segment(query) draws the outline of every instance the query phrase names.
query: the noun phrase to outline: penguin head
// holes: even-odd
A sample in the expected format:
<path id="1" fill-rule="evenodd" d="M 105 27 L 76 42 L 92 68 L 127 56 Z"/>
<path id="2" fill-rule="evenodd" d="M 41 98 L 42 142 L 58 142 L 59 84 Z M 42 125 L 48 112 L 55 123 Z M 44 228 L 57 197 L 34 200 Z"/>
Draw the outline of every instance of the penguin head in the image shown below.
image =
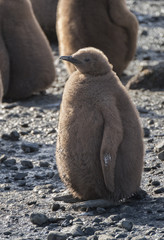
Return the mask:
<path id="1" fill-rule="evenodd" d="M 108 58 L 105 56 L 103 52 L 98 49 L 91 47 L 86 47 L 88 48 L 83 48 L 77 51 L 77 52 L 70 56 L 61 56 L 60 59 L 67 61 L 68 61 L 73 64 L 77 69 L 77 70 L 83 74 L 88 74 L 96 76 L 97 75 L 102 75 L 106 74 L 110 71 L 112 70 L 112 65 L 108 62 Z"/>

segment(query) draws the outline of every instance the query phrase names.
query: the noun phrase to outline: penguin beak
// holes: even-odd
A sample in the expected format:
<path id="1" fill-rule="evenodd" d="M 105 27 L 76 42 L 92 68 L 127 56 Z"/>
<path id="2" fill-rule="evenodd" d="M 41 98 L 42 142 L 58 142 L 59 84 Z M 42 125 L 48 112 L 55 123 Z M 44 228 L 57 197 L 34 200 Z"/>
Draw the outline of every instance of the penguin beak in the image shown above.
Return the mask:
<path id="1" fill-rule="evenodd" d="M 80 64 L 82 62 L 77 59 L 71 56 L 61 56 L 59 59 L 63 60 L 68 61 L 76 65 L 76 64 Z"/>

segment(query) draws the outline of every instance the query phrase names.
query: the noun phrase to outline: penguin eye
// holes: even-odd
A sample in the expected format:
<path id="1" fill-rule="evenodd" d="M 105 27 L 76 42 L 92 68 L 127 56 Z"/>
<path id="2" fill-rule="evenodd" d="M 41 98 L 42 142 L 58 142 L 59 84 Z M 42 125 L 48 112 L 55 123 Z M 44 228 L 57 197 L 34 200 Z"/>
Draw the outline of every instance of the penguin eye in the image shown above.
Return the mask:
<path id="1" fill-rule="evenodd" d="M 91 59 L 87 58 L 83 60 L 86 62 L 89 62 L 90 60 Z"/>

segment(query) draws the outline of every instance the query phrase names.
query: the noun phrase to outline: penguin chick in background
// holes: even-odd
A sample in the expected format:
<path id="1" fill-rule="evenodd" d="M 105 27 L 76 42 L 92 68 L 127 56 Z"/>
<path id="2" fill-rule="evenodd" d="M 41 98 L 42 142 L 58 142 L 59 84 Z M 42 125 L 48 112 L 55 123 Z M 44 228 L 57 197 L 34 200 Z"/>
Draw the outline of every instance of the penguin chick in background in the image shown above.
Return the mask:
<path id="1" fill-rule="evenodd" d="M 31 4 L 29 0 L 0 0 L 0 23 L 1 28 L 0 45 L 2 49 L 0 52 L 0 63 L 8 63 L 1 66 L 2 80 L 3 85 L 4 89 L 4 97 L 9 98 L 14 100 L 17 99 L 26 98 L 30 96 L 34 93 L 44 90 L 49 87 L 55 78 L 55 69 L 53 61 L 53 57 L 52 52 L 50 46 L 33 13 Z"/>
<path id="2" fill-rule="evenodd" d="M 109 61 L 113 66 L 114 70 L 117 74 L 117 75 L 121 75 L 123 71 L 128 65 L 133 58 L 136 50 L 137 39 L 138 29 L 138 23 L 136 17 L 131 13 L 127 7 L 125 0 L 68 0 L 59 0 L 57 11 L 57 21 L 56 26 L 59 45 L 59 49 L 60 55 L 71 55 L 81 48 L 88 47 L 94 47 L 99 49 L 103 51 L 106 56 L 108 57 Z M 75 67 L 68 62 L 66 62 L 66 66 L 69 73 L 75 72 Z"/>
<path id="3" fill-rule="evenodd" d="M 59 175 L 74 197 L 84 200 L 104 198 L 115 202 L 129 197 L 138 191 L 140 186 L 143 164 L 144 147 L 143 146 L 142 131 L 139 119 L 138 113 L 127 92 L 109 63 L 107 58 L 100 50 L 90 47 L 79 50 L 71 56 L 61 56 L 62 60 L 68 61 L 73 64 L 77 69 L 70 77 L 66 83 L 63 95 L 60 111 L 56 152 L 56 159 Z"/>
<path id="4" fill-rule="evenodd" d="M 39 23 L 46 35 L 50 42 L 55 42 L 57 41 L 56 30 L 56 12 L 57 8 L 58 0 L 30 0 L 32 4 L 33 10 L 37 19 Z"/>

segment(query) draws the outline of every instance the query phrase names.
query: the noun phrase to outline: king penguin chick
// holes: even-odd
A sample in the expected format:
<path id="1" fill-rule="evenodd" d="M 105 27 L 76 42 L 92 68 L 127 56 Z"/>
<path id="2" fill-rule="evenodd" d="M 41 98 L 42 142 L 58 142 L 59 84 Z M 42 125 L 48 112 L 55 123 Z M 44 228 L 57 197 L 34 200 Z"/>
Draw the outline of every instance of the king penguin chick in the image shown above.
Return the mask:
<path id="1" fill-rule="evenodd" d="M 113 66 L 115 72 L 119 75 L 121 75 L 123 71 L 127 66 L 134 56 L 136 49 L 137 38 L 138 30 L 138 23 L 136 17 L 129 10 L 126 5 L 126 0 L 82 0 L 59 0 L 57 11 L 57 24 L 56 26 L 59 45 L 59 49 L 60 55 L 71 55 L 75 52 L 81 48 L 88 47 L 94 47 L 99 49 L 103 51 L 108 58 L 110 62 Z M 70 74 L 75 70 L 74 66 L 66 62 L 66 66 Z"/>
<path id="2" fill-rule="evenodd" d="M 30 96 L 34 93 L 44 90 L 49 87 L 54 80 L 55 76 L 55 71 L 52 52 L 50 46 L 33 13 L 31 4 L 29 0 L 0 0 L 0 14 L 1 12 L 0 20 L 1 28 L 0 45 L 3 51 L 0 50 L 0 62 L 7 63 L 1 71 L 2 79 L 3 84 L 5 84 L 4 89 L 4 96 L 13 100 L 17 99 L 26 98 Z"/>
<path id="3" fill-rule="evenodd" d="M 75 197 L 85 200 L 102 198 L 117 201 L 124 198 L 128 198 L 139 190 L 143 165 L 143 157 L 144 153 L 141 127 L 137 110 L 130 99 L 126 90 L 115 73 L 112 71 L 112 67 L 109 63 L 107 57 L 99 50 L 91 47 L 79 50 L 71 56 L 62 56 L 61 59 L 71 62 L 77 69 L 70 77 L 65 86 L 60 111 L 56 152 L 56 159 L 59 173 L 61 178 L 73 195 Z"/>
<path id="4" fill-rule="evenodd" d="M 30 0 L 32 4 L 33 10 L 38 21 L 43 30 L 47 36 L 50 42 L 56 42 L 57 39 L 56 34 L 56 13 L 58 0 Z"/>

